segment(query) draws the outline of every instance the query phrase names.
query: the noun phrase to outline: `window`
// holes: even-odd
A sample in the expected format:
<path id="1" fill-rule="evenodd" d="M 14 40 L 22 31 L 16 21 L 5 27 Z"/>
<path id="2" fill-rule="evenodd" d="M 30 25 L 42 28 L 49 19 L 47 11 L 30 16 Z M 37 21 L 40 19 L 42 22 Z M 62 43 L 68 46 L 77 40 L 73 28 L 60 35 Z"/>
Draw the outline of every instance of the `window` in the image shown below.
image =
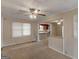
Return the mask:
<path id="1" fill-rule="evenodd" d="M 25 23 L 23 25 L 23 35 L 30 35 L 31 33 L 31 25 L 28 23 L 29 24 Z"/>
<path id="2" fill-rule="evenodd" d="M 16 37 L 27 36 L 31 35 L 31 24 L 29 23 L 23 23 L 15 22 L 13 23 L 12 24 L 12 37 Z"/>

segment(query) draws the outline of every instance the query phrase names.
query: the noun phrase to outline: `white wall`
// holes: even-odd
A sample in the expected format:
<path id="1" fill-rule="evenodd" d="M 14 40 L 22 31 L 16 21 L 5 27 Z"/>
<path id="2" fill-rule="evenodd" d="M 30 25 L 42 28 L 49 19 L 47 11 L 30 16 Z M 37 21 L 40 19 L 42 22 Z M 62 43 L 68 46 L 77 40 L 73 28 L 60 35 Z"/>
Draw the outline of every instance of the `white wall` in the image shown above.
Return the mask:
<path id="1" fill-rule="evenodd" d="M 51 23 L 50 25 L 51 29 L 50 27 L 51 31 L 51 32 L 49 40 L 49 48 L 51 48 L 61 53 L 63 53 L 63 39 L 61 35 L 61 32 L 63 30 L 59 30 L 63 28 L 60 28 L 63 26 L 61 25 L 56 25 L 56 23 Z M 60 32 L 60 35 L 57 34 L 59 34 Z"/>
<path id="2" fill-rule="evenodd" d="M 64 44 L 63 43 L 64 47 L 63 45 L 64 53 L 70 57 L 73 57 L 74 59 L 74 51 L 73 53 L 74 49 L 74 45 L 75 47 L 74 42 L 74 34 L 73 21 L 74 18 L 73 18 L 76 13 L 77 15 L 77 9 L 70 11 L 56 15 L 55 18 L 56 20 L 56 16 L 58 20 L 59 19 L 63 18 L 64 20 L 64 25 L 63 23 L 64 27 L 64 39 L 63 37 L 64 42 L 63 40 Z M 49 47 L 50 47 L 56 50 L 60 51 L 60 47 L 56 45 L 58 44 L 59 46 L 60 42 L 59 40 L 57 43 L 57 40 L 53 39 L 55 40 L 51 39 L 49 41 Z M 56 41 L 56 42 L 55 44 L 54 41 Z M 53 19 L 53 18 L 52 17 L 52 19 Z M 50 46 L 50 44 L 51 44 L 51 45 Z"/>
<path id="3" fill-rule="evenodd" d="M 49 41 L 49 48 L 51 48 L 61 53 L 63 52 L 63 39 L 59 37 L 51 37 Z"/>
<path id="4" fill-rule="evenodd" d="M 74 11 L 70 11 L 63 14 L 64 22 L 64 50 L 65 54 L 67 54 L 69 56 L 74 57 L 74 52 L 73 54 L 74 48 L 74 27 L 73 29 L 74 26 L 73 24 L 74 22 L 73 23 L 74 15 L 77 14 L 77 10 L 72 10 Z"/>
<path id="5" fill-rule="evenodd" d="M 16 38 L 12 38 L 12 23 L 13 21 L 12 20 L 8 18 L 4 18 L 3 21 L 4 19 L 3 26 L 3 40 L 4 46 L 12 45 L 26 42 L 33 41 L 36 39 L 37 27 L 36 29 L 37 25 L 37 24 L 32 22 L 28 22 L 31 23 L 32 27 L 31 25 L 32 28 L 31 29 L 32 34 L 31 32 L 31 36 L 28 36 Z M 23 22 L 27 22 L 28 21 L 23 20 Z M 20 22 L 22 22 L 21 20 Z"/>
<path id="6" fill-rule="evenodd" d="M 73 41 L 74 37 L 73 39 L 73 16 L 71 15 L 65 15 L 64 18 L 64 50 L 65 54 L 68 54 L 69 56 L 73 56 L 73 45 L 74 47 Z"/>
<path id="7" fill-rule="evenodd" d="M 75 15 L 73 20 L 74 22 L 74 59 L 78 59 L 78 15 Z"/>
<path id="8" fill-rule="evenodd" d="M 3 44 L 3 17 L 1 17 L 1 47 L 5 46 Z"/>

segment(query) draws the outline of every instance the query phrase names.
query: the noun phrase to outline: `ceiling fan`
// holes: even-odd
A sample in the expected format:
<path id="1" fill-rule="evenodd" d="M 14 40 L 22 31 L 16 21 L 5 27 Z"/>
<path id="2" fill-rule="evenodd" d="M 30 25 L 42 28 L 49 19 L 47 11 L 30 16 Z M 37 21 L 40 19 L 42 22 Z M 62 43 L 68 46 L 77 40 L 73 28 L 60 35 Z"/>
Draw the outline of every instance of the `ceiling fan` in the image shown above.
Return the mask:
<path id="1" fill-rule="evenodd" d="M 47 15 L 43 13 L 40 9 L 31 8 L 30 7 L 28 11 L 26 10 L 19 10 L 19 12 L 24 13 L 26 16 L 27 14 L 31 17 L 29 18 L 35 18 L 33 19 L 38 18 L 36 17 L 40 15 L 41 16 L 45 16 Z"/>

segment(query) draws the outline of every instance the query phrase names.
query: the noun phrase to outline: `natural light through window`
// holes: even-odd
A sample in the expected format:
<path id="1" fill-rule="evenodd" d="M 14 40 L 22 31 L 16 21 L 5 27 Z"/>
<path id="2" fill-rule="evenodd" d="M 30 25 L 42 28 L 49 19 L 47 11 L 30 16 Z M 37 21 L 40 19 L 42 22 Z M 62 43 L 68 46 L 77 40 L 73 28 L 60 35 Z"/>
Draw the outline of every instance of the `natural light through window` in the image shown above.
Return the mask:
<path id="1" fill-rule="evenodd" d="M 30 36 L 31 34 L 31 24 L 29 23 L 23 23 L 16 22 L 12 23 L 12 37 L 19 37 L 26 36 Z"/>
<path id="2" fill-rule="evenodd" d="M 24 23 L 23 26 L 23 35 L 30 35 L 31 33 L 31 25 L 28 23 Z"/>
<path id="3" fill-rule="evenodd" d="M 40 31 L 43 31 L 43 27 L 44 26 L 40 25 Z"/>

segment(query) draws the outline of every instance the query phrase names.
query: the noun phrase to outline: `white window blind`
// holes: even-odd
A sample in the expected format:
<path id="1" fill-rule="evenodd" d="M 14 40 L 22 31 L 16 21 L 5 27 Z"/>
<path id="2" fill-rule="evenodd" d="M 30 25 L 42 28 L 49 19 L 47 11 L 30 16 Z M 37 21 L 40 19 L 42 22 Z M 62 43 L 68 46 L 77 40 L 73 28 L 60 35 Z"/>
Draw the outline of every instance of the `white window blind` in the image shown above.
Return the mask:
<path id="1" fill-rule="evenodd" d="M 13 23 L 12 24 L 12 37 L 16 37 L 27 36 L 31 35 L 31 24 L 29 23 L 23 23 L 15 22 Z"/>
<path id="2" fill-rule="evenodd" d="M 31 25 L 29 23 L 25 23 L 24 25 L 23 23 L 23 35 L 30 35 L 31 33 Z"/>

